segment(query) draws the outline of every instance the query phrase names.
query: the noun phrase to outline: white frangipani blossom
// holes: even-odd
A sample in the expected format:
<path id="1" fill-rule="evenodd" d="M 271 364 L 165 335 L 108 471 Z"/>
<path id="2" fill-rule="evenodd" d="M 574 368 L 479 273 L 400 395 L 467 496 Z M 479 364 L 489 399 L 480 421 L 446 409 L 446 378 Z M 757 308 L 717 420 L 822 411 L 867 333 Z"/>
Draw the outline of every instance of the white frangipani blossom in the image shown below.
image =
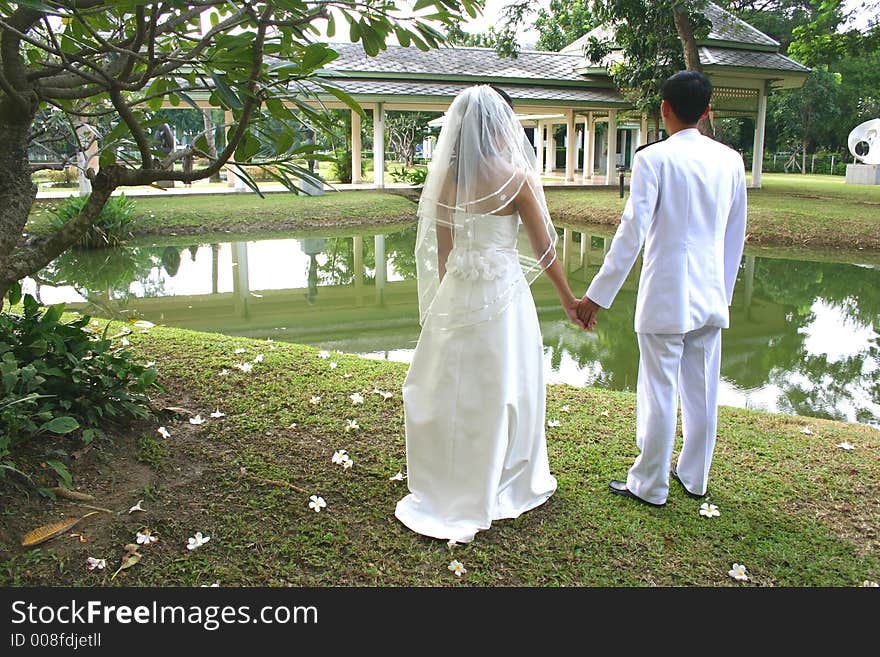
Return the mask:
<path id="1" fill-rule="evenodd" d="M 546 423 L 549 428 L 553 428 L 561 426 L 561 422 L 557 420 L 551 420 Z"/>
<path id="2" fill-rule="evenodd" d="M 319 404 L 321 400 L 321 396 L 312 396 L 309 400 L 309 404 L 315 405 Z"/>
<path id="3" fill-rule="evenodd" d="M 447 569 L 454 573 L 457 577 L 461 577 L 462 575 L 468 573 L 464 566 L 459 560 L 455 559 L 450 562 Z"/>
<path id="4" fill-rule="evenodd" d="M 157 431 L 162 437 L 167 439 L 171 437 L 171 435 L 169 431 L 164 426 L 160 426 L 157 430 Z"/>
<path id="5" fill-rule="evenodd" d="M 338 367 L 338 363 L 335 361 L 331 361 L 329 364 L 330 369 L 335 369 Z"/>
<path id="6" fill-rule="evenodd" d="M 344 460 L 348 458 L 347 451 L 343 449 L 335 451 L 333 455 L 331 460 L 333 464 L 343 464 Z"/>
<path id="7" fill-rule="evenodd" d="M 870 580 L 864 580 L 862 584 L 862 587 L 873 588 L 880 588 L 880 584 L 876 581 Z"/>
<path id="8" fill-rule="evenodd" d="M 206 422 L 206 420 L 199 414 L 197 414 L 197 415 L 189 419 L 189 423 L 193 425 L 200 425 Z"/>
<path id="9" fill-rule="evenodd" d="M 130 346 L 130 342 L 126 337 L 122 337 L 121 341 L 120 342 L 123 347 L 127 347 Z"/>
<path id="10" fill-rule="evenodd" d="M 563 405 L 560 410 L 561 410 L 561 412 L 567 413 L 571 410 L 569 405 Z"/>
<path id="11" fill-rule="evenodd" d="M 149 528 L 144 528 L 144 529 L 136 533 L 136 540 L 137 544 L 150 545 L 158 541 L 159 540 L 158 536 L 153 535 Z"/>
<path id="12" fill-rule="evenodd" d="M 346 419 L 347 425 L 345 429 L 347 431 L 357 430 L 360 429 L 360 425 L 358 423 L 356 419 Z"/>
<path id="13" fill-rule="evenodd" d="M 87 569 L 90 571 L 96 570 L 94 569 L 103 570 L 106 566 L 106 559 L 99 559 L 91 557 L 88 557 L 86 561 L 87 561 Z"/>
<path id="14" fill-rule="evenodd" d="M 322 350 L 318 352 L 318 357 L 322 359 L 326 359 L 330 357 L 330 352 L 326 350 Z"/>
<path id="15" fill-rule="evenodd" d="M 399 471 L 396 474 L 389 477 L 389 481 L 402 481 L 405 479 L 405 475 L 401 472 L 403 471 Z"/>
<path id="16" fill-rule="evenodd" d="M 814 432 L 808 427 L 803 427 L 800 432 L 805 435 L 814 435 Z"/>
<path id="17" fill-rule="evenodd" d="M 309 507 L 315 511 L 316 513 L 321 511 L 321 509 L 328 507 L 323 497 L 316 495 L 311 495 L 309 503 Z"/>
<path id="18" fill-rule="evenodd" d="M 252 362 L 255 363 L 262 363 L 264 360 L 264 355 L 262 354 L 257 354 L 253 360 Z"/>
<path id="19" fill-rule="evenodd" d="M 731 577 L 739 581 L 748 581 L 749 579 L 747 574 L 745 565 L 734 563 L 728 573 L 730 577 Z"/>
<path id="20" fill-rule="evenodd" d="M 141 499 L 142 500 L 138 500 L 137 504 L 131 507 L 128 512 L 130 514 L 136 512 L 145 512 L 145 508 L 144 510 L 141 505 L 142 505 L 143 500 Z"/>
<path id="21" fill-rule="evenodd" d="M 227 376 L 230 372 L 230 370 L 229 369 L 223 368 L 218 374 L 218 376 Z"/>
<path id="22" fill-rule="evenodd" d="M 234 350 L 235 355 L 236 354 L 242 354 L 246 352 L 246 349 L 244 348 L 238 348 Z"/>
<path id="23" fill-rule="evenodd" d="M 846 451 L 851 451 L 856 449 L 856 446 L 847 441 L 843 442 L 838 444 L 835 446 Z"/>
<path id="24" fill-rule="evenodd" d="M 356 392 L 349 396 L 351 400 L 354 405 L 361 404 L 364 402 L 364 397 L 358 392 Z"/>
<path id="25" fill-rule="evenodd" d="M 205 544 L 210 540 L 211 536 L 203 536 L 200 531 L 195 533 L 195 536 L 188 539 L 186 546 L 188 550 L 194 550 L 200 547 Z"/>
<path id="26" fill-rule="evenodd" d="M 209 414 L 211 418 L 218 419 L 226 416 L 226 414 L 218 409 Z"/>
<path id="27" fill-rule="evenodd" d="M 720 512 L 715 504 L 704 503 L 700 505 L 699 513 L 701 516 L 709 518 L 716 517 L 720 516 Z"/>
<path id="28" fill-rule="evenodd" d="M 253 364 L 249 362 L 237 364 L 234 366 L 245 373 L 250 373 L 253 369 Z"/>

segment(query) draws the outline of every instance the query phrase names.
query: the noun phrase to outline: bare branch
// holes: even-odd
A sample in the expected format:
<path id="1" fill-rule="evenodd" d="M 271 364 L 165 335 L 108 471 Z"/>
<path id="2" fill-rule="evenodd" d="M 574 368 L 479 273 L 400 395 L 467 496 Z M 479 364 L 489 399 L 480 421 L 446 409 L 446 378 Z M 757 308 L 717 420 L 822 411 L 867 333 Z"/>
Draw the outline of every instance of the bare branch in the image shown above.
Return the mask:
<path id="1" fill-rule="evenodd" d="M 119 89 L 113 86 L 110 91 L 110 95 L 111 101 L 119 114 L 129 129 L 138 147 L 141 157 L 142 165 L 144 169 L 148 169 L 152 168 L 153 158 L 147 137 L 142 126 L 133 113 L 131 109 L 124 99 Z"/>

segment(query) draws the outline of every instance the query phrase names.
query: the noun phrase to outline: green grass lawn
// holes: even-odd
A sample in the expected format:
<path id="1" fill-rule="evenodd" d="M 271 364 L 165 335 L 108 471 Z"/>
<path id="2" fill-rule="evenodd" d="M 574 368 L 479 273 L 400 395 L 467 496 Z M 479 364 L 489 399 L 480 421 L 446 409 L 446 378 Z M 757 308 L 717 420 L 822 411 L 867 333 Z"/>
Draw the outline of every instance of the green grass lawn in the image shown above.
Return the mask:
<path id="1" fill-rule="evenodd" d="M 183 197 L 136 198 L 138 216 L 132 228 L 135 235 L 225 233 L 246 233 L 324 227 L 406 222 L 416 219 L 416 204 L 396 194 L 361 191 L 331 193 L 320 197 L 306 197 L 289 194 L 267 194 L 263 200 L 251 194 Z M 880 249 L 880 187 L 845 184 L 840 176 L 765 174 L 763 189 L 749 191 L 748 241 L 753 244 L 795 246 L 814 248 Z M 615 188 L 598 187 L 585 189 L 548 189 L 546 196 L 552 217 L 557 223 L 572 226 L 591 224 L 617 225 L 624 203 Z M 36 202 L 28 228 L 32 234 L 45 234 L 48 229 L 47 217 L 58 200 Z"/>
<path id="2" fill-rule="evenodd" d="M 764 174 L 762 189 L 748 191 L 748 241 L 755 244 L 880 249 L 880 186 L 846 185 L 841 176 Z M 554 220 L 576 225 L 586 223 L 617 224 L 624 204 L 616 189 L 602 188 L 579 190 L 554 189 L 547 192 L 548 207 Z"/>
<path id="3" fill-rule="evenodd" d="M 852 586 L 880 578 L 880 431 L 865 426 L 723 408 L 708 501 L 719 506 L 720 518 L 701 518 L 699 504 L 674 484 L 666 508 L 655 510 L 607 493 L 608 480 L 622 477 L 637 452 L 633 439 L 634 395 L 554 385 L 548 391 L 548 419 L 561 420 L 561 427 L 548 429 L 549 456 L 560 489 L 545 505 L 512 521 L 500 521 L 469 545 L 453 547 L 409 532 L 393 516 L 394 505 L 406 492 L 406 483 L 388 480 L 405 466 L 401 386 L 406 366 L 333 353 L 324 359 L 312 348 L 162 328 L 129 335 L 133 351 L 144 360 L 154 360 L 169 391 L 157 402 L 199 412 L 208 421 L 195 427 L 184 414 L 162 419 L 172 437 L 161 439 L 153 422 L 82 453 L 72 466 L 75 486 L 114 512 L 89 518 L 74 530 L 88 542 L 65 534 L 30 552 L 17 547 L 22 534 L 39 525 L 87 511 L 71 502 L 28 497 L 9 477 L 0 486 L 0 585 L 138 585 L 298 585 L 589 585 Z M 160 536 L 158 544 L 141 548 L 142 561 L 110 582 L 126 545 L 146 526 Z M 335 449 L 346 449 L 356 464 L 349 471 L 330 463 Z M 734 562 L 747 565 L 750 583 L 738 583 L 726 574 Z M 212 537 L 208 544 L 190 553 L 184 545 L 197 530 Z M 86 557 L 107 558 L 107 571 L 86 572 Z M 460 581 L 446 568 L 452 558 L 461 559 L 468 572 Z M 328 507 L 317 514 L 308 508 L 310 494 L 323 495 Z M 248 375 L 234 367 L 264 354 Z M 127 513 L 140 498 L 147 513 Z M 34 452 L 30 463 L 37 473 L 42 455 Z M 347 419 L 357 420 L 360 430 L 345 431 Z M 355 406 L 349 396 L 357 391 L 366 401 Z M 845 440 L 856 446 L 851 452 L 835 447 Z M 216 408 L 227 414 L 221 419 L 208 418 Z M 373 389 L 393 392 L 386 402 Z"/>

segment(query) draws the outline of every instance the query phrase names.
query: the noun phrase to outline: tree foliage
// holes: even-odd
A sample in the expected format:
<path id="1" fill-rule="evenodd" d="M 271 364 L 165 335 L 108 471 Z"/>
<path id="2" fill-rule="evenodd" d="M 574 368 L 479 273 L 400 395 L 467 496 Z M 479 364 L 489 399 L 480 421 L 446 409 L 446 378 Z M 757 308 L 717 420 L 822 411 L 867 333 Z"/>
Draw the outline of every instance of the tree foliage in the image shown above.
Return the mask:
<path id="1" fill-rule="evenodd" d="M 14 282 L 41 268 L 81 237 L 116 187 L 151 184 L 161 180 L 193 181 L 211 176 L 227 165 L 263 165 L 279 181 L 293 188 L 297 180 L 310 177 L 296 162 L 311 155 L 316 146 L 297 142 L 294 126 L 301 123 L 318 130 L 328 128 L 325 114 L 315 109 L 316 92 L 326 92 L 361 111 L 342 91 L 317 74 L 338 55 L 331 46 L 319 41 L 319 28 L 326 20 L 328 37 L 344 30 L 352 41 L 360 42 L 368 55 L 376 55 L 392 34 L 402 44 L 428 50 L 444 40 L 439 28 L 461 17 L 463 12 L 475 15 L 483 0 L 417 0 L 414 14 L 391 0 L 264 0 L 234 4 L 223 0 L 167 0 L 161 3 L 109 0 L 32 0 L 0 4 L 0 300 Z M 83 141 L 84 131 L 99 149 L 100 169 L 88 171 L 93 191 L 81 212 L 47 240 L 24 240 L 22 235 L 36 190 L 30 178 L 29 152 L 47 135 L 42 119 L 66 130 L 70 141 Z M 157 123 L 152 114 L 166 105 L 198 107 L 204 101 L 229 113 L 225 144 L 213 157 L 204 133 L 188 148 L 165 153 L 157 149 L 150 133 Z M 174 163 L 193 153 L 209 160 L 207 165 L 189 172 L 173 169 Z"/>
<path id="2" fill-rule="evenodd" d="M 549 10 L 540 9 L 533 24 L 540 33 L 540 37 L 535 47 L 540 50 L 558 51 L 577 40 L 598 25 L 598 19 L 591 9 L 591 0 L 571 0 L 567 2 L 560 0 L 551 0 Z"/>

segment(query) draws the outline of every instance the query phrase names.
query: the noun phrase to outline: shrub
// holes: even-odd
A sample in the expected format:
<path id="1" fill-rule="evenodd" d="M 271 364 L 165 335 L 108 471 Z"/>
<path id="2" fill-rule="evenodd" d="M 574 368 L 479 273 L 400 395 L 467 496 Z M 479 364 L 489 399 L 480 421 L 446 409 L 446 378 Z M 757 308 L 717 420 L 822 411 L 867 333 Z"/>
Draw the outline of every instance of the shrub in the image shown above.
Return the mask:
<path id="1" fill-rule="evenodd" d="M 87 443 L 102 433 L 104 427 L 121 425 L 135 419 L 145 419 L 151 415 L 147 393 L 151 389 L 162 390 L 155 370 L 136 363 L 131 352 L 113 344 L 106 334 L 107 328 L 100 334 L 93 330 L 89 317 L 83 316 L 68 322 L 61 321 L 64 304 L 59 304 L 42 309 L 32 295 L 24 295 L 22 315 L 9 312 L 0 313 L 0 477 L 8 470 L 17 470 L 10 459 L 27 440 L 43 435 L 75 435 Z M 56 462 L 52 466 L 64 480 L 70 482 L 63 464 Z M 10 293 L 10 302 L 18 303 L 18 289 Z"/>
<path id="2" fill-rule="evenodd" d="M 330 163 L 330 175 L 332 179 L 337 180 L 342 183 L 347 184 L 352 182 L 352 151 L 349 149 L 338 148 L 334 150 L 334 158 Z"/>
<path id="3" fill-rule="evenodd" d="M 119 197 L 110 197 L 99 214 L 77 245 L 83 248 L 99 248 L 117 246 L 131 236 L 129 226 L 134 217 L 135 204 L 121 193 Z M 51 227 L 58 230 L 71 219 L 77 216 L 88 200 L 88 196 L 72 196 L 64 200 L 54 212 L 50 220 Z"/>
<path id="4" fill-rule="evenodd" d="M 413 168 L 401 167 L 397 168 L 389 167 L 389 174 L 393 181 L 398 182 L 404 182 L 411 185 L 416 186 L 424 185 L 428 174 L 428 169 L 425 167 L 411 167 Z"/>

